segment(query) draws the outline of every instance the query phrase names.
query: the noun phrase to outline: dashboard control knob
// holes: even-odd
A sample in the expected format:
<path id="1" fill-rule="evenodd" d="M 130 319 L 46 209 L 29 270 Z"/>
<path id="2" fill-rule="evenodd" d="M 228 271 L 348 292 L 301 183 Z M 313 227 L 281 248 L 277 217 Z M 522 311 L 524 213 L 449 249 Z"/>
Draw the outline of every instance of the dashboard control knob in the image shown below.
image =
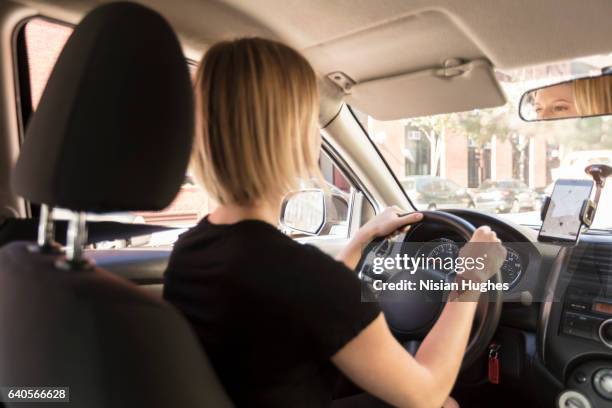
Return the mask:
<path id="1" fill-rule="evenodd" d="M 612 348 L 612 319 L 609 319 L 602 322 L 599 327 L 599 336 L 601 341 L 608 347 Z"/>
<path id="2" fill-rule="evenodd" d="M 583 371 L 579 371 L 575 373 L 574 378 L 577 383 L 581 384 L 586 382 L 587 380 L 587 378 Z"/>
<path id="3" fill-rule="evenodd" d="M 565 390 L 559 395 L 558 402 L 558 408 L 590 408 L 592 407 L 588 399 L 582 394 L 576 391 L 572 390 Z"/>
<path id="4" fill-rule="evenodd" d="M 600 394 L 604 399 L 612 400 L 612 368 L 602 368 L 595 373 L 593 377 L 593 385 L 598 394 Z"/>

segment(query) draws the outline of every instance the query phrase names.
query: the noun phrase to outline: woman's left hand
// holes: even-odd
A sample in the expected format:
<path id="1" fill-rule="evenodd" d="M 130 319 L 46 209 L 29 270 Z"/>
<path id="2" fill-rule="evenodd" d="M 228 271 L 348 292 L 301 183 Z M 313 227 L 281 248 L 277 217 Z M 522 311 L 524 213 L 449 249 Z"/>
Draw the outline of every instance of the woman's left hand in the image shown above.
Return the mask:
<path id="1" fill-rule="evenodd" d="M 400 233 L 407 232 L 411 224 L 419 222 L 423 219 L 422 213 L 416 212 L 408 213 L 395 206 L 388 207 L 382 212 L 374 217 L 361 227 L 357 234 L 362 235 L 362 239 L 366 240 L 366 244 L 375 238 L 380 237 L 391 237 Z"/>
<path id="2" fill-rule="evenodd" d="M 337 259 L 345 263 L 349 268 L 354 269 L 361 257 L 362 252 L 366 245 L 374 239 L 378 237 L 390 237 L 408 230 L 410 225 L 422 221 L 423 215 L 417 212 L 409 213 L 402 211 L 399 207 L 393 206 L 386 209 L 363 225 L 351 240 L 347 246 L 338 254 Z"/>

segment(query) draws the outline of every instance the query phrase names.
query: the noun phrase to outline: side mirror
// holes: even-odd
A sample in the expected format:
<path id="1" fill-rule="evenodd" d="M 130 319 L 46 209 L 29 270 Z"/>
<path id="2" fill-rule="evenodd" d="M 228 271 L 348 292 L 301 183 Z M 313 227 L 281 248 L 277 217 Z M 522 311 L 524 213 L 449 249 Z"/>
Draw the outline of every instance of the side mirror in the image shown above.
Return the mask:
<path id="1" fill-rule="evenodd" d="M 331 235 L 342 236 L 348 234 L 348 222 L 350 195 L 337 189 L 332 186 L 326 193 L 320 189 L 308 189 L 290 193 L 284 199 L 281 209 L 280 225 L 284 230 L 292 235 Z"/>
<path id="2" fill-rule="evenodd" d="M 291 193 L 286 196 L 283 202 L 281 209 L 280 223 L 283 228 L 310 235 L 318 235 L 326 223 L 326 214 L 325 195 L 323 191 L 318 189 L 310 189 Z"/>

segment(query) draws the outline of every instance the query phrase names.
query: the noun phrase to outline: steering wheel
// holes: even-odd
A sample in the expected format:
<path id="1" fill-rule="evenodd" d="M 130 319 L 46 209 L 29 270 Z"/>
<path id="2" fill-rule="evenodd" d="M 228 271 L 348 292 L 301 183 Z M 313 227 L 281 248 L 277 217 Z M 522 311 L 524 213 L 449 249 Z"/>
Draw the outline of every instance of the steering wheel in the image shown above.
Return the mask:
<path id="1" fill-rule="evenodd" d="M 444 292 L 439 290 L 389 290 L 381 291 L 378 300 L 391 330 L 397 337 L 411 340 L 420 343 L 430 329 L 437 320 L 445 304 L 444 299 Z M 499 322 L 502 306 L 502 292 L 495 290 L 481 294 L 468 344 L 462 363 L 462 369 L 467 368 L 479 358 L 487 349 Z M 419 226 L 424 227 L 428 224 L 435 223 L 442 226 L 456 234 L 467 242 L 475 231 L 475 227 L 464 219 L 449 213 L 433 211 L 422 211 L 423 219 L 418 223 L 412 225 L 410 230 L 414 231 Z M 370 252 L 384 245 L 386 240 L 376 239 L 369 244 L 357 268 L 361 269 Z M 402 270 L 386 280 L 390 283 L 414 279 L 414 275 L 410 271 Z M 420 269 L 418 273 L 436 281 L 446 278 L 446 273 L 434 270 Z M 490 280 L 495 284 L 503 282 L 499 270 Z"/>

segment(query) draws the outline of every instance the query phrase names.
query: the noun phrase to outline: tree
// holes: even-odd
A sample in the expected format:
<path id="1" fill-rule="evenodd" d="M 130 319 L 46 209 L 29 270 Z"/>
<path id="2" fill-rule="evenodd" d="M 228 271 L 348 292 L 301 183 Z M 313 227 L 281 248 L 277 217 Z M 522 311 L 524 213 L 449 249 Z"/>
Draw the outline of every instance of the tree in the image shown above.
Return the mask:
<path id="1" fill-rule="evenodd" d="M 404 119 L 404 125 L 419 131 L 425 136 L 430 144 L 430 157 L 431 169 L 430 173 L 433 177 L 439 175 L 440 168 L 441 146 L 448 130 L 456 127 L 457 114 L 446 114 L 424 117 Z"/>
<path id="2" fill-rule="evenodd" d="M 466 112 L 446 114 L 425 117 L 405 119 L 404 124 L 413 128 L 421 132 L 427 139 L 430 144 L 431 158 L 431 175 L 439 175 L 442 142 L 447 135 L 452 132 L 453 135 L 463 135 L 473 141 L 479 146 L 489 143 L 495 134 L 504 140 L 509 134 L 507 125 L 508 105 L 498 108 L 486 110 L 477 110 Z"/>
<path id="3" fill-rule="evenodd" d="M 457 119 L 455 125 L 455 130 L 464 134 L 478 146 L 482 146 L 491 142 L 493 136 L 497 136 L 501 140 L 505 140 L 510 136 L 511 132 L 508 119 L 511 110 L 509 104 L 507 104 L 501 107 L 484 110 L 475 110 L 457 114 Z"/>

